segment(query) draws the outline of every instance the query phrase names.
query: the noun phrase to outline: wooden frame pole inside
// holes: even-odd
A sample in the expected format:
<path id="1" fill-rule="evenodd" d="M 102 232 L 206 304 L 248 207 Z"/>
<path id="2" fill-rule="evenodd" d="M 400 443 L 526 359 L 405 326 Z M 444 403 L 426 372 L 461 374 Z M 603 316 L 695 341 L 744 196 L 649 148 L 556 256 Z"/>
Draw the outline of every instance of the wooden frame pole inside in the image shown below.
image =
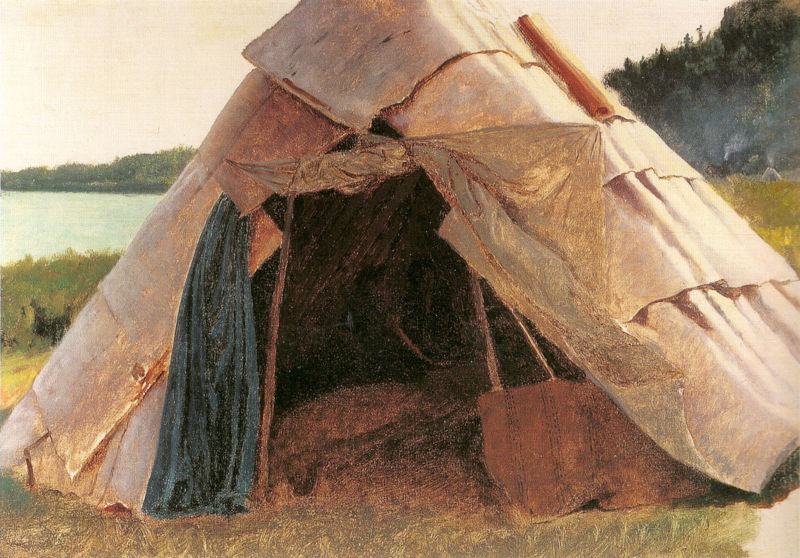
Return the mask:
<path id="1" fill-rule="evenodd" d="M 263 405 L 260 425 L 259 448 L 255 481 L 251 494 L 252 500 L 263 501 L 268 493 L 269 467 L 269 439 L 274 410 L 274 402 L 276 382 L 276 363 L 280 313 L 288 268 L 291 240 L 291 232 L 294 210 L 295 194 L 290 194 L 287 198 L 287 203 L 281 242 L 278 273 L 272 296 L 269 312 L 265 374 L 263 393 Z"/>
<path id="2" fill-rule="evenodd" d="M 485 308 L 484 298 L 479 276 L 471 269 L 471 282 L 473 298 L 477 320 L 484 337 L 486 353 L 485 356 L 490 380 L 492 387 L 492 391 L 502 391 L 502 385 L 499 373 L 499 368 L 494 345 Z"/>
<path id="3" fill-rule="evenodd" d="M 526 341 L 533 351 L 540 363 L 548 373 L 551 379 L 555 379 L 556 376 L 546 359 L 537 341 L 532 335 L 519 315 L 513 308 L 509 308 L 512 314 L 521 330 Z"/>

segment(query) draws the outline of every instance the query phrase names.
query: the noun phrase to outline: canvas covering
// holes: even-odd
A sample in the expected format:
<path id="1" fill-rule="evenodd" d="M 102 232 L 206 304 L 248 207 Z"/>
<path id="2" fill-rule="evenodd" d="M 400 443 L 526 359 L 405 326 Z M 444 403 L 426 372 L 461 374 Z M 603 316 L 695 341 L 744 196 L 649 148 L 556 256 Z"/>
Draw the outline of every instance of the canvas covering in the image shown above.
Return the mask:
<path id="1" fill-rule="evenodd" d="M 509 24 L 516 17 L 489 0 L 376 0 L 372 2 L 306 0 L 247 48 L 244 55 L 259 68 L 247 77 L 220 115 L 196 156 L 149 218 L 96 295 L 82 311 L 30 391 L 7 419 L 0 436 L 0 467 L 19 469 L 27 448 L 45 484 L 78 493 L 101 505 L 117 500 L 138 510 L 153 460 L 164 395 L 163 364 L 170 350 L 180 293 L 203 224 L 222 190 L 234 200 L 242 214 L 250 213 L 273 192 L 362 191 L 389 177 L 422 167 L 452 207 L 439 232 L 507 303 L 529 318 L 598 384 L 637 425 L 675 458 L 721 481 L 757 492 L 786 454 L 799 444 L 800 288 L 796 272 L 718 197 L 708 183 L 651 130 L 624 110 L 599 124 L 569 95 L 568 88 Z M 364 133 L 377 116 L 405 138 L 395 142 Z M 362 139 L 354 150 L 317 157 L 354 132 Z M 273 238 L 263 259 L 277 247 L 280 231 L 272 223 L 264 229 Z M 564 149 L 549 149 L 549 139 Z"/>

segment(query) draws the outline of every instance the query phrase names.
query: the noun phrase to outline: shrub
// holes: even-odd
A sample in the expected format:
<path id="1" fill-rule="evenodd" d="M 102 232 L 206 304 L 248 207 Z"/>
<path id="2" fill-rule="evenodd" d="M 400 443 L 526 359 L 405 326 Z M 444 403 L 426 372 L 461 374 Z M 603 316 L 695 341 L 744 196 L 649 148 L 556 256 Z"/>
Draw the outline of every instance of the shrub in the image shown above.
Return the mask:
<path id="1" fill-rule="evenodd" d="M 2 347 L 4 352 L 9 350 L 39 352 L 44 351 L 61 339 L 72 320 L 94 292 L 99 281 L 108 273 L 121 255 L 117 252 L 89 252 L 82 255 L 70 250 L 60 255 L 35 260 L 29 256 L 16 262 L 2 267 Z"/>

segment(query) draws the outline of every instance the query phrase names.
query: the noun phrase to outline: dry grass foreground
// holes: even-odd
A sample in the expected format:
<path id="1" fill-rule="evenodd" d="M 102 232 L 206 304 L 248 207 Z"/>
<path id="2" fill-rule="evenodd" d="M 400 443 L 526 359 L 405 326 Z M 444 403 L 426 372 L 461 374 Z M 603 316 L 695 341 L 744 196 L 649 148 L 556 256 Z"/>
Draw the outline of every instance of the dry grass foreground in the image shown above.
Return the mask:
<path id="1" fill-rule="evenodd" d="M 45 493 L 32 494 L 4 480 L 0 554 L 7 556 L 298 556 L 610 556 L 745 556 L 742 546 L 754 537 L 758 521 L 754 510 L 743 503 L 722 508 L 700 507 L 657 508 L 619 512 L 585 511 L 546 523 L 534 524 L 510 510 L 504 514 L 486 513 L 445 514 L 435 508 L 381 509 L 370 506 L 324 506 L 311 503 L 291 505 L 278 509 L 227 518 L 209 517 L 189 520 L 157 521 L 104 515 L 76 500 Z"/>

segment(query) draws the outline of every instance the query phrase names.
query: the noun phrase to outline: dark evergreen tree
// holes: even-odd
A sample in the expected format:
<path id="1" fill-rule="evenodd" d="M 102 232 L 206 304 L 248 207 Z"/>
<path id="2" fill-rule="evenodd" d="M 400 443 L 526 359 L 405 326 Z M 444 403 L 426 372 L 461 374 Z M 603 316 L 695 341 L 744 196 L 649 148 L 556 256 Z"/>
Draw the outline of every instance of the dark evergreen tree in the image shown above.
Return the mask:
<path id="1" fill-rule="evenodd" d="M 709 165 L 721 166 L 729 172 L 761 172 L 765 166 L 796 167 L 800 164 L 800 19 L 797 12 L 779 0 L 743 0 L 725 10 L 719 29 L 696 42 L 687 34 L 680 46 L 672 49 L 660 48 L 652 55 L 637 62 L 626 59 L 622 68 L 608 72 L 604 83 L 620 92 L 623 101 L 685 158 L 702 171 Z"/>

